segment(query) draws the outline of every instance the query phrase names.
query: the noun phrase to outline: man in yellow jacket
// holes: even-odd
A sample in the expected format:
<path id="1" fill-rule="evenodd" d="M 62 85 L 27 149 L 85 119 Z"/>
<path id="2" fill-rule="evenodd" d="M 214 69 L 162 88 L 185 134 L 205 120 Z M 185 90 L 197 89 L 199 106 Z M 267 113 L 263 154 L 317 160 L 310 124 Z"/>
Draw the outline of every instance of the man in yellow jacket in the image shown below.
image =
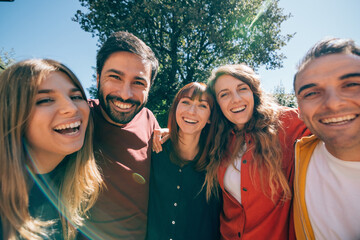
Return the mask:
<path id="1" fill-rule="evenodd" d="M 299 66 L 294 79 L 294 87 L 300 112 L 300 116 L 314 135 L 303 138 L 296 143 L 295 156 L 294 205 L 294 220 L 297 239 L 360 239 L 360 118 L 360 48 L 353 40 L 332 38 L 320 41 L 308 52 Z"/>

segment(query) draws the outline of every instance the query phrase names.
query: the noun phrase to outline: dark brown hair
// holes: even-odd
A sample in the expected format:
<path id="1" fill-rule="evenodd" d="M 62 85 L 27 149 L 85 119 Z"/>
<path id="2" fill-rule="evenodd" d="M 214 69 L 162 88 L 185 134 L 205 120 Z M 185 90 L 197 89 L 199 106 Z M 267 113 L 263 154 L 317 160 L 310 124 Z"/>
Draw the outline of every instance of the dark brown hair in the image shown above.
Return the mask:
<path id="1" fill-rule="evenodd" d="M 178 91 L 174 99 L 169 112 L 168 123 L 168 127 L 170 131 L 170 138 L 173 144 L 174 149 L 176 154 L 178 150 L 179 133 L 179 129 L 178 125 L 176 121 L 176 110 L 179 102 L 184 96 L 189 97 L 193 100 L 197 99 L 201 99 L 205 93 L 211 112 L 210 117 L 210 124 L 206 124 L 202 131 L 199 142 L 199 158 L 194 168 L 199 171 L 205 170 L 209 160 L 208 159 L 209 146 L 210 146 L 214 137 L 214 126 L 215 122 L 213 121 L 216 114 L 214 111 L 214 100 L 211 94 L 207 92 L 206 84 L 197 82 L 193 82 L 186 85 Z M 175 163 L 179 161 L 176 156 L 171 156 L 170 154 L 170 159 Z M 179 154 L 176 155 L 179 156 Z"/>

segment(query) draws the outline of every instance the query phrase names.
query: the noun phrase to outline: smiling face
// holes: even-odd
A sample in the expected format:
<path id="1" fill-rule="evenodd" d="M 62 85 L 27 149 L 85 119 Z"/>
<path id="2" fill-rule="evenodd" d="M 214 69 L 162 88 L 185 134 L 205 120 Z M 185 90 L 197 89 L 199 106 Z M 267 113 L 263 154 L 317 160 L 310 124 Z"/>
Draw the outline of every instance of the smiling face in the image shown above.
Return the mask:
<path id="1" fill-rule="evenodd" d="M 151 65 L 143 60 L 138 55 L 128 52 L 116 52 L 111 54 L 104 64 L 100 77 L 98 75 L 98 91 L 100 104 L 102 108 L 104 117 L 111 123 L 121 126 L 131 121 L 139 111 L 143 108 L 147 101 L 148 94 L 150 89 L 151 69 Z"/>
<path id="2" fill-rule="evenodd" d="M 179 128 L 179 135 L 187 134 L 200 136 L 202 130 L 209 121 L 210 116 L 211 112 L 207 96 L 206 94 L 202 94 L 201 99 L 197 98 L 193 99 L 191 98 L 192 92 L 189 92 L 189 95 L 181 98 L 178 103 L 176 110 L 176 121 Z"/>
<path id="3" fill-rule="evenodd" d="M 325 142 L 327 149 L 334 154 L 339 148 L 348 149 L 360 149 L 360 57 L 355 55 L 345 54 L 332 54 L 323 56 L 311 61 L 297 76 L 295 83 L 295 91 L 301 116 L 308 128 L 316 135 Z"/>
<path id="4" fill-rule="evenodd" d="M 250 120 L 253 115 L 254 105 L 254 100 L 253 93 L 248 85 L 242 81 L 230 75 L 221 75 L 216 81 L 214 87 L 217 101 L 225 117 L 236 126 L 239 130 L 243 129 L 246 123 Z"/>
<path id="5" fill-rule="evenodd" d="M 31 117 L 27 128 L 25 132 L 25 136 L 30 154 L 35 161 L 43 163 L 52 162 L 59 162 L 66 156 L 79 150 L 83 145 L 87 125 L 89 116 L 89 107 L 80 90 L 73 83 L 67 75 L 61 72 L 52 72 L 42 81 L 36 94 L 35 105 L 32 110 Z"/>

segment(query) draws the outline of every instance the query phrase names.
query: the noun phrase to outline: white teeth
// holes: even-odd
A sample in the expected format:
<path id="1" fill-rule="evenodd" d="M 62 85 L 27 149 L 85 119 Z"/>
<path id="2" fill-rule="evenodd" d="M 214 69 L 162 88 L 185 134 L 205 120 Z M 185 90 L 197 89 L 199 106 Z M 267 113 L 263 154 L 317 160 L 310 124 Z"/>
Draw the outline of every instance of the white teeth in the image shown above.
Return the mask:
<path id="1" fill-rule="evenodd" d="M 343 123 L 341 122 L 352 120 L 356 118 L 356 115 L 354 114 L 349 115 L 340 117 L 328 118 L 320 120 L 323 123 L 327 124 L 338 123 Z"/>
<path id="2" fill-rule="evenodd" d="M 62 130 L 71 128 L 75 128 L 81 125 L 81 121 L 75 121 L 77 122 L 67 124 L 63 124 L 55 127 L 54 129 L 57 130 Z"/>
<path id="3" fill-rule="evenodd" d="M 198 121 L 194 120 L 188 118 L 184 118 L 184 121 L 190 123 L 198 123 L 196 122 Z"/>
<path id="4" fill-rule="evenodd" d="M 243 107 L 234 108 L 230 110 L 235 113 L 238 112 L 242 111 L 247 107 L 245 106 L 241 106 Z"/>
<path id="5" fill-rule="evenodd" d="M 128 109 L 132 107 L 133 105 L 134 104 L 129 104 L 123 103 L 119 101 L 114 101 L 114 104 L 118 107 L 122 109 Z"/>

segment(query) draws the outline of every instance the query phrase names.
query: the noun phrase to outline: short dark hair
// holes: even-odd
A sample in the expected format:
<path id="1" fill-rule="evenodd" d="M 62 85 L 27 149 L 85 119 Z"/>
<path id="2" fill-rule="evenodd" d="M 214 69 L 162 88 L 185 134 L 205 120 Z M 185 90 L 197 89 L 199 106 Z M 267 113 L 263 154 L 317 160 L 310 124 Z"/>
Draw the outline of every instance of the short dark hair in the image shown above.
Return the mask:
<path id="1" fill-rule="evenodd" d="M 122 31 L 112 33 L 109 38 L 104 42 L 97 54 L 97 59 L 96 66 L 97 74 L 100 76 L 102 70 L 106 60 L 108 59 L 111 54 L 122 51 L 127 52 L 133 53 L 139 56 L 143 59 L 147 61 L 151 64 L 151 84 L 153 83 L 158 71 L 158 65 L 159 67 L 158 61 L 154 53 L 149 46 L 148 46 L 141 40 L 134 35 L 128 32 Z"/>
<path id="2" fill-rule="evenodd" d="M 326 38 L 319 41 L 308 51 L 304 57 L 297 66 L 297 71 L 294 77 L 293 83 L 293 87 L 295 91 L 295 83 L 297 75 L 307 66 L 309 62 L 317 58 L 328 55 L 337 53 L 352 54 L 360 56 L 360 48 L 352 39 L 334 38 Z"/>

